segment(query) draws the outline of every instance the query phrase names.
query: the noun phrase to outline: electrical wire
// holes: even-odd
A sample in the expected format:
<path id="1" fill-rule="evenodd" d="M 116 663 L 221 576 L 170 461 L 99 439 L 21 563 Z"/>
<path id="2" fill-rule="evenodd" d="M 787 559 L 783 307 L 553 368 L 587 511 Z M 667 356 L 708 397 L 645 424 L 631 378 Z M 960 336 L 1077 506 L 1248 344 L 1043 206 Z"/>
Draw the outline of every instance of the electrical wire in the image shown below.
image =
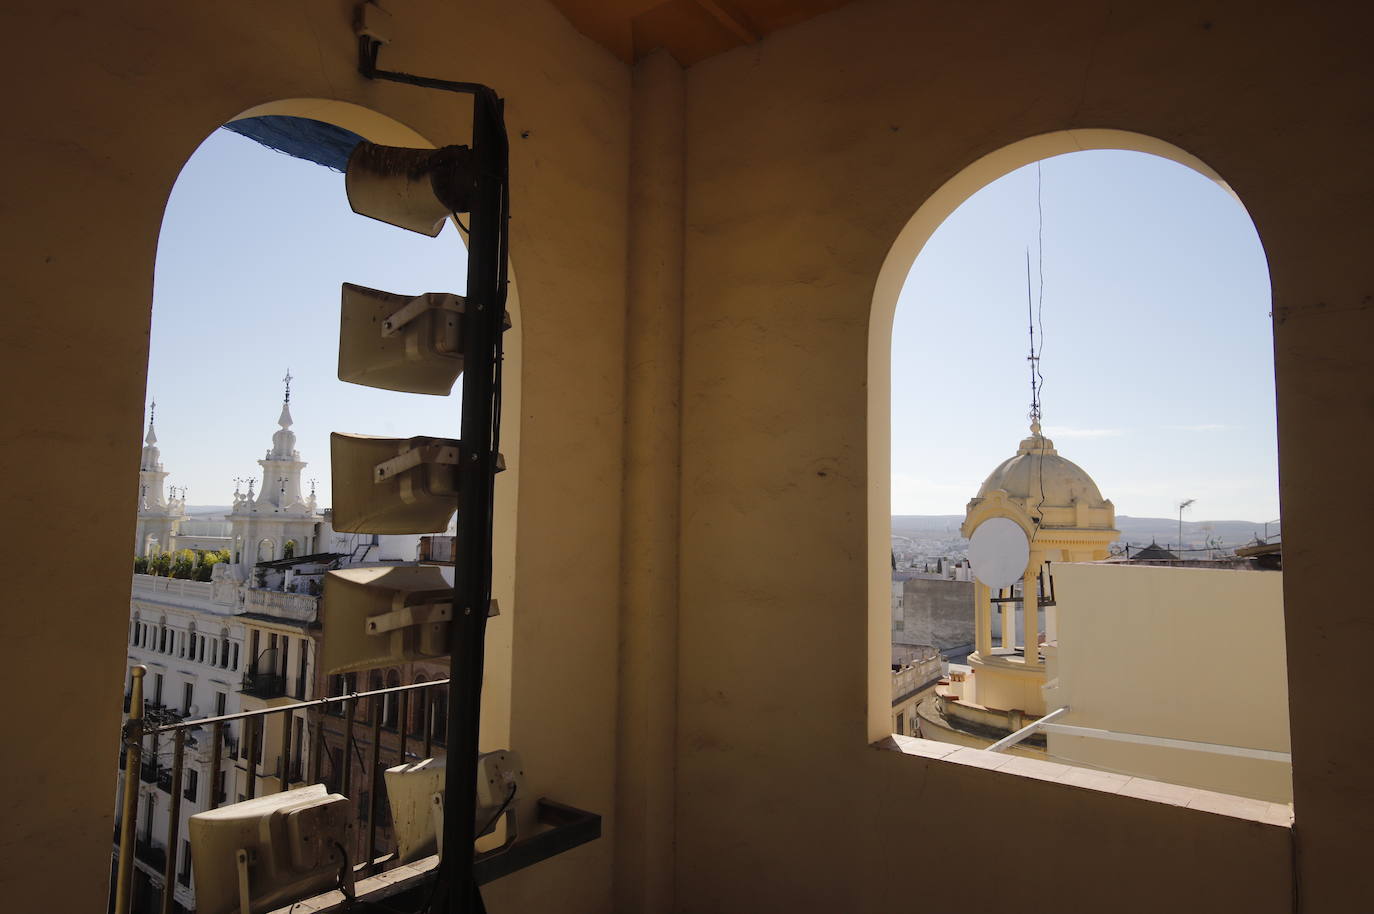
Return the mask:
<path id="1" fill-rule="evenodd" d="M 515 797 L 518 788 L 516 784 L 512 783 L 510 790 L 502 804 L 484 826 L 476 833 L 479 835 L 486 833 L 488 829 L 492 828 L 504 813 Z"/>

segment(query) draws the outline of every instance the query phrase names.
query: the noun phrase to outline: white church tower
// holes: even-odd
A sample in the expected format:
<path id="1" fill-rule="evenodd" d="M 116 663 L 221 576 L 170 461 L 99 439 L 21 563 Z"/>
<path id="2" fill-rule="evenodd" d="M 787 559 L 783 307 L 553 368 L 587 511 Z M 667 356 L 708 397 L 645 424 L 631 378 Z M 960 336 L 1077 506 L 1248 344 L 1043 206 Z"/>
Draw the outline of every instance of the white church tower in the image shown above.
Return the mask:
<path id="1" fill-rule="evenodd" d="M 318 525 L 323 519 L 317 512 L 314 492 L 303 498 L 301 491 L 301 473 L 306 465 L 295 448 L 296 436 L 291 429 L 293 422 L 289 407 L 291 377 L 288 371 L 284 379 L 285 393 L 277 430 L 272 437 L 272 446 L 259 462 L 263 472 L 261 488 L 255 496 L 251 481 L 246 495 L 236 492 L 230 519 L 234 544 L 234 560 L 246 579 L 256 563 L 283 559 L 289 550 L 297 557 L 314 553 Z"/>
<path id="2" fill-rule="evenodd" d="M 163 469 L 154 426 L 156 404 L 154 400 L 150 405 L 148 429 L 141 455 L 139 471 L 139 496 L 134 555 L 146 557 L 172 548 L 172 540 L 184 516 L 184 498 L 178 498 L 174 488 L 170 499 L 164 495 L 164 481 L 169 474 Z"/>

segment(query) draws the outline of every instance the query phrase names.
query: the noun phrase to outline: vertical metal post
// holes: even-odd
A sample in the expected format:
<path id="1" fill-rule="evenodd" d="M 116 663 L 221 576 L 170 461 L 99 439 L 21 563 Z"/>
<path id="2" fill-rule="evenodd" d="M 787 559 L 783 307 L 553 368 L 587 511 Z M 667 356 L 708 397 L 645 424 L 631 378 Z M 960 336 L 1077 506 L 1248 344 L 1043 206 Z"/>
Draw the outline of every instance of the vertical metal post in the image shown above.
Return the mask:
<path id="1" fill-rule="evenodd" d="M 406 760 L 407 737 L 409 725 L 409 691 L 404 691 L 399 694 L 399 706 L 396 720 L 397 726 L 399 747 L 397 764 L 405 764 Z"/>
<path id="2" fill-rule="evenodd" d="M 254 717 L 244 718 L 247 779 L 245 795 L 245 799 L 253 799 L 256 794 L 256 782 L 257 774 L 255 758 L 258 742 L 258 725 L 260 718 Z"/>
<path id="3" fill-rule="evenodd" d="M 450 692 L 447 733 L 447 788 L 445 792 L 442 855 L 437 876 L 444 899 L 438 909 L 449 914 L 470 914 L 485 911 L 473 870 L 478 742 L 486 628 L 492 573 L 492 510 L 495 461 L 498 382 L 505 297 L 507 151 L 501 98 L 485 87 L 474 94 L 472 147 L 477 183 L 470 215 L 470 239 L 462 401 L 461 458 L 457 542 L 463 547 L 455 557 L 455 580 L 450 658 Z"/>
<path id="4" fill-rule="evenodd" d="M 356 698 L 345 698 L 345 722 L 343 736 L 341 786 L 341 794 L 351 800 L 351 782 L 352 756 L 351 752 L 353 731 L 356 709 Z"/>
<path id="5" fill-rule="evenodd" d="M 161 914 L 172 914 L 172 910 L 178 853 L 179 825 L 183 771 L 185 735 L 185 728 L 177 728 L 174 733 L 173 775 L 172 776 L 168 832 L 164 873 L 164 888 L 161 900 Z"/>
<path id="6" fill-rule="evenodd" d="M 369 870 L 373 867 L 376 856 L 376 839 L 378 800 L 380 773 L 381 728 L 384 705 L 380 696 L 375 696 L 370 700 L 372 721 L 371 734 L 372 741 L 369 774 L 369 798 L 367 850 L 366 864 Z"/>
<path id="7" fill-rule="evenodd" d="M 290 781 L 291 747 L 295 717 L 289 708 L 283 712 L 282 741 L 282 747 L 280 755 L 282 768 L 280 783 L 283 792 L 289 789 Z"/>
<path id="8" fill-rule="evenodd" d="M 220 780 L 224 739 L 224 721 L 218 721 L 213 724 L 212 731 L 212 758 L 210 770 L 210 788 L 209 810 L 217 809 L 220 803 Z"/>
<path id="9" fill-rule="evenodd" d="M 322 760 L 325 745 L 324 738 L 324 727 L 327 705 L 323 705 L 313 713 L 315 728 L 310 763 L 310 783 L 317 784 L 321 782 Z M 307 721 L 311 715 L 308 711 Z"/>
<path id="10" fill-rule="evenodd" d="M 428 759 L 432 757 L 432 715 L 430 694 L 434 687 L 431 685 L 422 690 L 421 719 L 423 750 L 420 757 Z"/>
<path id="11" fill-rule="evenodd" d="M 136 665 L 131 670 L 132 677 L 129 716 L 125 726 L 123 736 L 126 753 L 125 775 L 121 805 L 120 847 L 115 892 L 114 914 L 128 914 L 131 902 L 133 865 L 135 852 L 135 830 L 142 750 L 144 677 L 147 671 L 146 666 Z"/>

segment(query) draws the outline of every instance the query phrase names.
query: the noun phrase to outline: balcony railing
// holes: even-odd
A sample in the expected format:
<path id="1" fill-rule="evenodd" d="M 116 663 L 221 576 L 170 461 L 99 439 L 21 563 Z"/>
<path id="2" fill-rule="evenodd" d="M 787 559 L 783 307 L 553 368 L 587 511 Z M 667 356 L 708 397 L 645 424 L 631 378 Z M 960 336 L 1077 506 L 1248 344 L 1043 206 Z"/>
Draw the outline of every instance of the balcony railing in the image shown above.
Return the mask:
<path id="1" fill-rule="evenodd" d="M 146 725 L 143 717 L 131 716 L 125 731 L 126 771 L 151 769 L 160 784 L 159 769 L 169 773 L 169 807 L 165 845 L 154 845 L 146 828 L 140 837 L 137 781 L 125 776 L 119 821 L 128 829 L 115 828 L 119 866 L 115 901 L 129 903 L 131 854 L 161 873 L 164 885 L 185 884 L 186 856 L 166 853 L 165 848 L 180 848 L 185 752 L 194 732 L 210 729 L 207 795 L 210 810 L 219 807 L 241 785 L 244 799 L 256 797 L 260 786 L 279 793 L 302 779 L 315 785 L 329 780 L 331 790 L 355 801 L 367 797 L 370 808 L 359 811 L 357 825 L 366 838 L 366 853 L 359 868 L 375 874 L 395 859 L 395 854 L 380 854 L 378 827 L 389 821 L 381 773 L 389 766 L 432 756 L 438 735 L 433 731 L 447 702 L 448 678 L 199 719 Z M 535 818 L 541 827 L 530 837 L 517 839 L 513 831 L 499 848 L 474 854 L 473 875 L 479 886 L 600 837 L 601 816 L 541 798 L 536 804 Z M 261 767 L 278 775 L 264 778 L 257 765 L 248 765 L 239 784 L 226 779 L 236 776 L 234 743 L 227 738 L 228 724 L 238 724 L 246 758 L 260 757 L 263 743 L 280 747 L 280 755 Z M 336 771 L 325 771 L 325 715 L 335 706 L 343 708 L 341 733 L 338 719 L 330 715 L 331 734 L 342 736 L 346 762 Z M 410 721 L 410 702 L 416 703 L 418 730 L 402 727 L 382 742 L 383 706 L 395 701 L 398 721 Z M 432 871 L 402 877 L 415 905 L 427 904 Z M 165 769 L 153 760 L 143 761 L 146 741 L 150 748 L 172 744 L 172 765 Z M 370 761 L 365 763 L 354 733 L 360 725 L 371 730 Z M 134 695 L 141 698 L 143 669 L 136 667 Z M 354 784 L 354 759 L 360 763 L 362 777 Z M 278 727 L 276 740 L 265 740 L 272 727 Z M 206 900 L 206 906 L 223 905 L 224 899 Z M 365 880 L 382 892 L 379 880 Z M 358 722 L 360 707 L 368 721 Z M 284 771 L 292 773 L 284 782 L 279 776 Z"/>
<path id="2" fill-rule="evenodd" d="M 181 878 L 175 855 L 166 854 L 165 847 L 180 847 L 181 802 L 195 797 L 184 775 L 187 748 L 198 744 L 194 735 L 209 729 L 209 784 L 204 792 L 210 809 L 220 807 L 234 790 L 241 789 L 245 798 L 254 798 L 262 785 L 278 792 L 298 782 L 321 783 L 328 779 L 333 790 L 355 800 L 366 795 L 374 806 L 383 800 L 382 773 L 387 767 L 432 756 L 436 740 L 432 727 L 437 718 L 430 708 L 444 706 L 430 697 L 438 690 L 446 696 L 448 679 L 284 704 L 277 707 L 191 720 L 148 703 L 148 717 L 131 716 L 128 736 L 121 749 L 121 763 L 137 765 L 142 781 L 154 783 L 170 797 L 166 842 L 161 847 L 140 836 L 134 849 L 137 859 L 161 872 L 167 886 Z M 324 716 L 332 706 L 342 708 L 344 744 L 349 750 L 339 772 L 324 770 L 326 763 Z M 384 753 L 381 726 L 384 701 L 396 701 L 402 721 L 412 700 L 416 703 L 422 725 L 416 733 L 395 734 Z M 244 677 L 243 692 L 261 697 L 285 697 L 285 677 L 277 674 L 251 674 Z M 354 784 L 353 760 L 363 758 L 354 735 L 360 725 L 371 729 L 370 762 L 364 765 L 362 783 Z M 392 849 L 378 846 L 378 814 L 359 818 L 367 837 L 367 860 L 374 861 Z M 245 757 L 260 761 L 246 766 L 242 783 L 219 788 L 219 772 L 233 779 L 240 746 Z M 140 803 L 130 801 L 127 787 L 122 818 L 131 822 L 130 835 L 139 835 Z M 263 757 L 262 748 L 272 727 L 279 753 L 275 759 Z M 145 754 L 164 749 L 171 742 L 173 752 L 170 768 Z M 230 738 L 228 726 L 237 722 L 240 738 Z M 305 733 L 298 734 L 296 721 L 304 717 Z M 358 722 L 360 707 L 369 718 Z M 280 777 L 283 771 L 291 773 L 285 784 Z M 122 834 L 116 828 L 116 843 Z"/>
<path id="3" fill-rule="evenodd" d="M 137 859 L 161 872 L 165 867 L 167 855 L 165 849 L 149 840 L 141 839 L 136 842 L 136 855 Z"/>
<path id="4" fill-rule="evenodd" d="M 250 673 L 245 674 L 242 681 L 241 693 L 264 699 L 284 697 L 287 693 L 285 675 L 273 673 Z"/>

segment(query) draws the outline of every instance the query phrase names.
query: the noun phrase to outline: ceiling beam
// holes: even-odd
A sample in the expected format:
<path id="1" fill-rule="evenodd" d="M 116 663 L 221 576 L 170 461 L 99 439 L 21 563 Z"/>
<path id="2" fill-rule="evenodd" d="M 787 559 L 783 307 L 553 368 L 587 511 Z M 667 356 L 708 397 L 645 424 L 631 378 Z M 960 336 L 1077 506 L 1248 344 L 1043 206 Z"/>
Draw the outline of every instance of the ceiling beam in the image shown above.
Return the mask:
<path id="1" fill-rule="evenodd" d="M 741 14 L 716 0 L 693 0 L 694 3 L 708 13 L 729 31 L 746 44 L 756 43 L 762 37 Z"/>

